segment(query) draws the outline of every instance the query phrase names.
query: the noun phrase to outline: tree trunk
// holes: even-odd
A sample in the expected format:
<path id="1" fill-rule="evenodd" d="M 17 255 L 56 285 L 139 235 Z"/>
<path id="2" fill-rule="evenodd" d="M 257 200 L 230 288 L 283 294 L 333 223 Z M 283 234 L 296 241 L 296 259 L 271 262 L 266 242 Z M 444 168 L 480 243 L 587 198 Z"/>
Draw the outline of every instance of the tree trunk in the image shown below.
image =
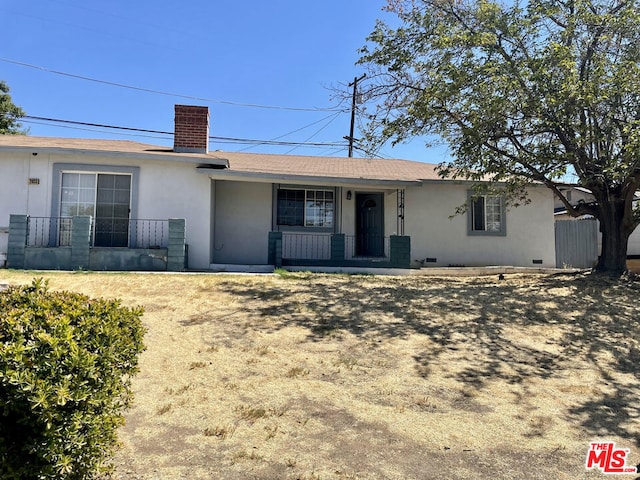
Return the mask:
<path id="1" fill-rule="evenodd" d="M 630 226 L 633 218 L 626 218 L 628 209 L 626 209 L 624 200 L 603 200 L 598 203 L 597 207 L 599 214 L 600 230 L 602 234 L 602 247 L 598 262 L 595 268 L 596 272 L 618 277 L 628 270 L 626 266 L 628 240 L 630 235 L 633 230 Z"/>

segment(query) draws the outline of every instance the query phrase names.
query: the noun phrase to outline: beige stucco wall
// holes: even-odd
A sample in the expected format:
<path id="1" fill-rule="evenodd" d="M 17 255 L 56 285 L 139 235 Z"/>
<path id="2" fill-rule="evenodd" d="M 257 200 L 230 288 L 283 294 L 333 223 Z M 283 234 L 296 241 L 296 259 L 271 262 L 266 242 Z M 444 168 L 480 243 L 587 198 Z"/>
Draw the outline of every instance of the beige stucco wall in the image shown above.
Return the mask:
<path id="1" fill-rule="evenodd" d="M 387 237 L 391 235 L 397 234 L 397 189 L 368 188 L 359 186 L 352 188 L 342 188 L 342 193 L 341 197 L 342 205 L 341 217 L 342 227 L 342 233 L 349 235 L 356 235 L 356 194 L 361 193 L 382 193 L 384 205 L 384 235 Z M 351 191 L 352 195 L 351 200 L 347 200 L 347 192 Z"/>
<path id="2" fill-rule="evenodd" d="M 455 212 L 456 207 L 466 202 L 468 186 L 464 185 L 440 184 L 430 183 L 420 187 L 411 187 L 406 190 L 405 213 L 405 233 L 411 237 L 412 259 L 417 262 L 429 258 L 436 258 L 438 262 L 425 264 L 425 266 L 440 266 L 459 265 L 472 266 L 487 265 L 538 266 L 555 267 L 554 221 L 553 214 L 553 195 L 547 188 L 532 188 L 530 192 L 531 203 L 525 206 L 508 209 L 506 213 L 506 236 L 484 236 L 468 235 L 466 214 L 451 217 Z M 533 260 L 542 260 L 542 264 L 533 264 Z"/>
<path id="3" fill-rule="evenodd" d="M 272 225 L 272 183 L 238 182 L 215 180 L 215 204 L 213 242 L 213 264 L 230 264 L 263 265 L 268 263 L 268 235 Z"/>
<path id="4" fill-rule="evenodd" d="M 210 258 L 211 205 L 210 200 L 211 182 L 208 176 L 196 173 L 196 165 L 188 163 L 177 163 L 112 156 L 64 156 L 57 154 L 40 153 L 36 156 L 26 153 L 16 153 L 0 152 L 0 229 L 9 225 L 9 215 L 13 213 L 47 217 L 52 215 L 52 172 L 54 163 L 72 163 L 90 165 L 140 167 L 139 176 L 137 214 L 137 219 L 154 219 L 185 218 L 187 228 L 187 242 L 189 246 L 189 267 L 199 269 L 209 268 Z M 0 252 L 6 252 L 7 234 L 0 233 Z M 40 185 L 28 185 L 28 178 L 39 178 Z"/>
<path id="5" fill-rule="evenodd" d="M 553 196 L 546 188 L 534 188 L 531 193 L 531 204 L 506 211 L 507 235 L 503 237 L 468 236 L 467 231 L 467 219 L 465 215 L 450 218 L 456 207 L 466 201 L 468 186 L 431 183 L 420 187 L 408 187 L 405 191 L 405 235 L 411 236 L 412 256 L 416 267 L 427 257 L 438 259 L 437 263 L 429 263 L 425 266 L 465 265 L 470 266 L 487 265 L 538 266 L 555 267 Z M 273 187 L 271 183 L 241 182 L 215 180 L 214 185 L 215 199 L 214 203 L 213 264 L 266 264 L 268 258 L 267 243 L 268 233 L 272 227 L 273 205 Z M 338 189 L 341 200 L 340 217 L 341 233 L 355 236 L 356 193 L 382 193 L 384 197 L 385 237 L 399 233 L 397 219 L 397 190 L 372 187 L 355 186 Z M 352 193 L 352 200 L 346 200 L 349 189 Z M 542 264 L 533 264 L 533 260 L 542 260 Z"/>

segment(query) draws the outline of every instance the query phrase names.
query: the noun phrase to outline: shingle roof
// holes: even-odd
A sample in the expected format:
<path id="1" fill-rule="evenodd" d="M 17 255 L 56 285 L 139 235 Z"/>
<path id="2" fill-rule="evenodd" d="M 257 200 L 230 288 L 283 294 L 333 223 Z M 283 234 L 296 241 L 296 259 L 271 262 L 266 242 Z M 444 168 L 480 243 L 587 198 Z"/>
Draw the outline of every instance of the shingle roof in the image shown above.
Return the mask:
<path id="1" fill-rule="evenodd" d="M 440 180 L 433 164 L 412 161 L 391 159 L 348 158 L 265 154 L 216 151 L 204 154 L 175 153 L 169 148 L 129 141 L 115 140 L 101 140 L 5 135 L 0 135 L 0 150 L 19 150 L 32 149 L 36 151 L 61 152 L 86 155 L 110 155 L 142 157 L 158 157 L 158 159 L 221 166 L 226 165 L 227 169 L 217 170 L 221 175 L 230 174 L 257 176 L 264 174 L 269 176 L 335 178 L 351 180 L 370 180 L 412 182 L 418 182 L 424 180 Z"/>
<path id="2" fill-rule="evenodd" d="M 48 137 L 42 137 L 23 135 L 0 135 L 0 146 L 5 147 L 40 148 L 65 149 L 73 149 L 97 151 L 139 152 L 150 147 L 159 148 L 137 142 L 122 140 L 104 140 L 92 139 L 70 138 Z"/>
<path id="3" fill-rule="evenodd" d="M 213 152 L 212 154 L 228 160 L 230 171 L 245 173 L 261 173 L 275 175 L 304 176 L 331 178 L 374 180 L 405 181 L 436 180 L 440 178 L 435 171 L 435 165 L 404 160 L 388 159 L 350 158 L 259 154 L 224 152 Z"/>
<path id="4" fill-rule="evenodd" d="M 178 153 L 173 152 L 171 148 L 124 140 L 84 139 L 75 138 L 41 137 L 18 135 L 0 135 L 0 150 L 24 150 L 33 149 L 34 151 L 67 153 L 85 155 L 116 155 L 120 156 L 127 155 L 141 157 L 160 157 L 177 161 L 190 162 L 204 162 L 208 160 L 214 161 L 215 157 L 206 154 Z"/>

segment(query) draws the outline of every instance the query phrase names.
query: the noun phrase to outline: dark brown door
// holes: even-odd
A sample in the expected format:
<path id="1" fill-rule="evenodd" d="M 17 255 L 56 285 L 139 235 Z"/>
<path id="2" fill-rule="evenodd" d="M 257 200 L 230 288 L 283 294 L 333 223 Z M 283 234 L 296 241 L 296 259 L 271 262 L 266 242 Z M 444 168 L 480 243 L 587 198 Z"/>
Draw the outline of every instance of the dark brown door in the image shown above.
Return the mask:
<path id="1" fill-rule="evenodd" d="M 380 257 L 384 257 L 384 243 L 383 194 L 379 193 L 358 193 L 356 196 L 357 207 L 356 218 L 356 256 Z"/>

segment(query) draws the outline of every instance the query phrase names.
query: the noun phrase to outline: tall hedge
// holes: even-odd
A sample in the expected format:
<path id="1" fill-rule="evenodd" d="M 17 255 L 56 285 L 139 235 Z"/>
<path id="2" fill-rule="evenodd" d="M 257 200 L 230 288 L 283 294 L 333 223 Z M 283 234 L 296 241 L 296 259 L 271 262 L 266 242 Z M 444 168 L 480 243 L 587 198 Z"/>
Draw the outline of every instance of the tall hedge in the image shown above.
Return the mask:
<path id="1" fill-rule="evenodd" d="M 40 279 L 27 286 L 10 288 L 0 294 L 0 479 L 86 479 L 103 470 L 105 460 L 112 454 L 117 441 L 116 429 L 123 423 L 123 411 L 131 402 L 131 377 L 137 370 L 139 354 L 144 350 L 143 340 L 144 328 L 141 322 L 142 308 L 126 308 L 116 300 L 94 299 L 77 293 L 49 291 L 47 282 Z"/>

